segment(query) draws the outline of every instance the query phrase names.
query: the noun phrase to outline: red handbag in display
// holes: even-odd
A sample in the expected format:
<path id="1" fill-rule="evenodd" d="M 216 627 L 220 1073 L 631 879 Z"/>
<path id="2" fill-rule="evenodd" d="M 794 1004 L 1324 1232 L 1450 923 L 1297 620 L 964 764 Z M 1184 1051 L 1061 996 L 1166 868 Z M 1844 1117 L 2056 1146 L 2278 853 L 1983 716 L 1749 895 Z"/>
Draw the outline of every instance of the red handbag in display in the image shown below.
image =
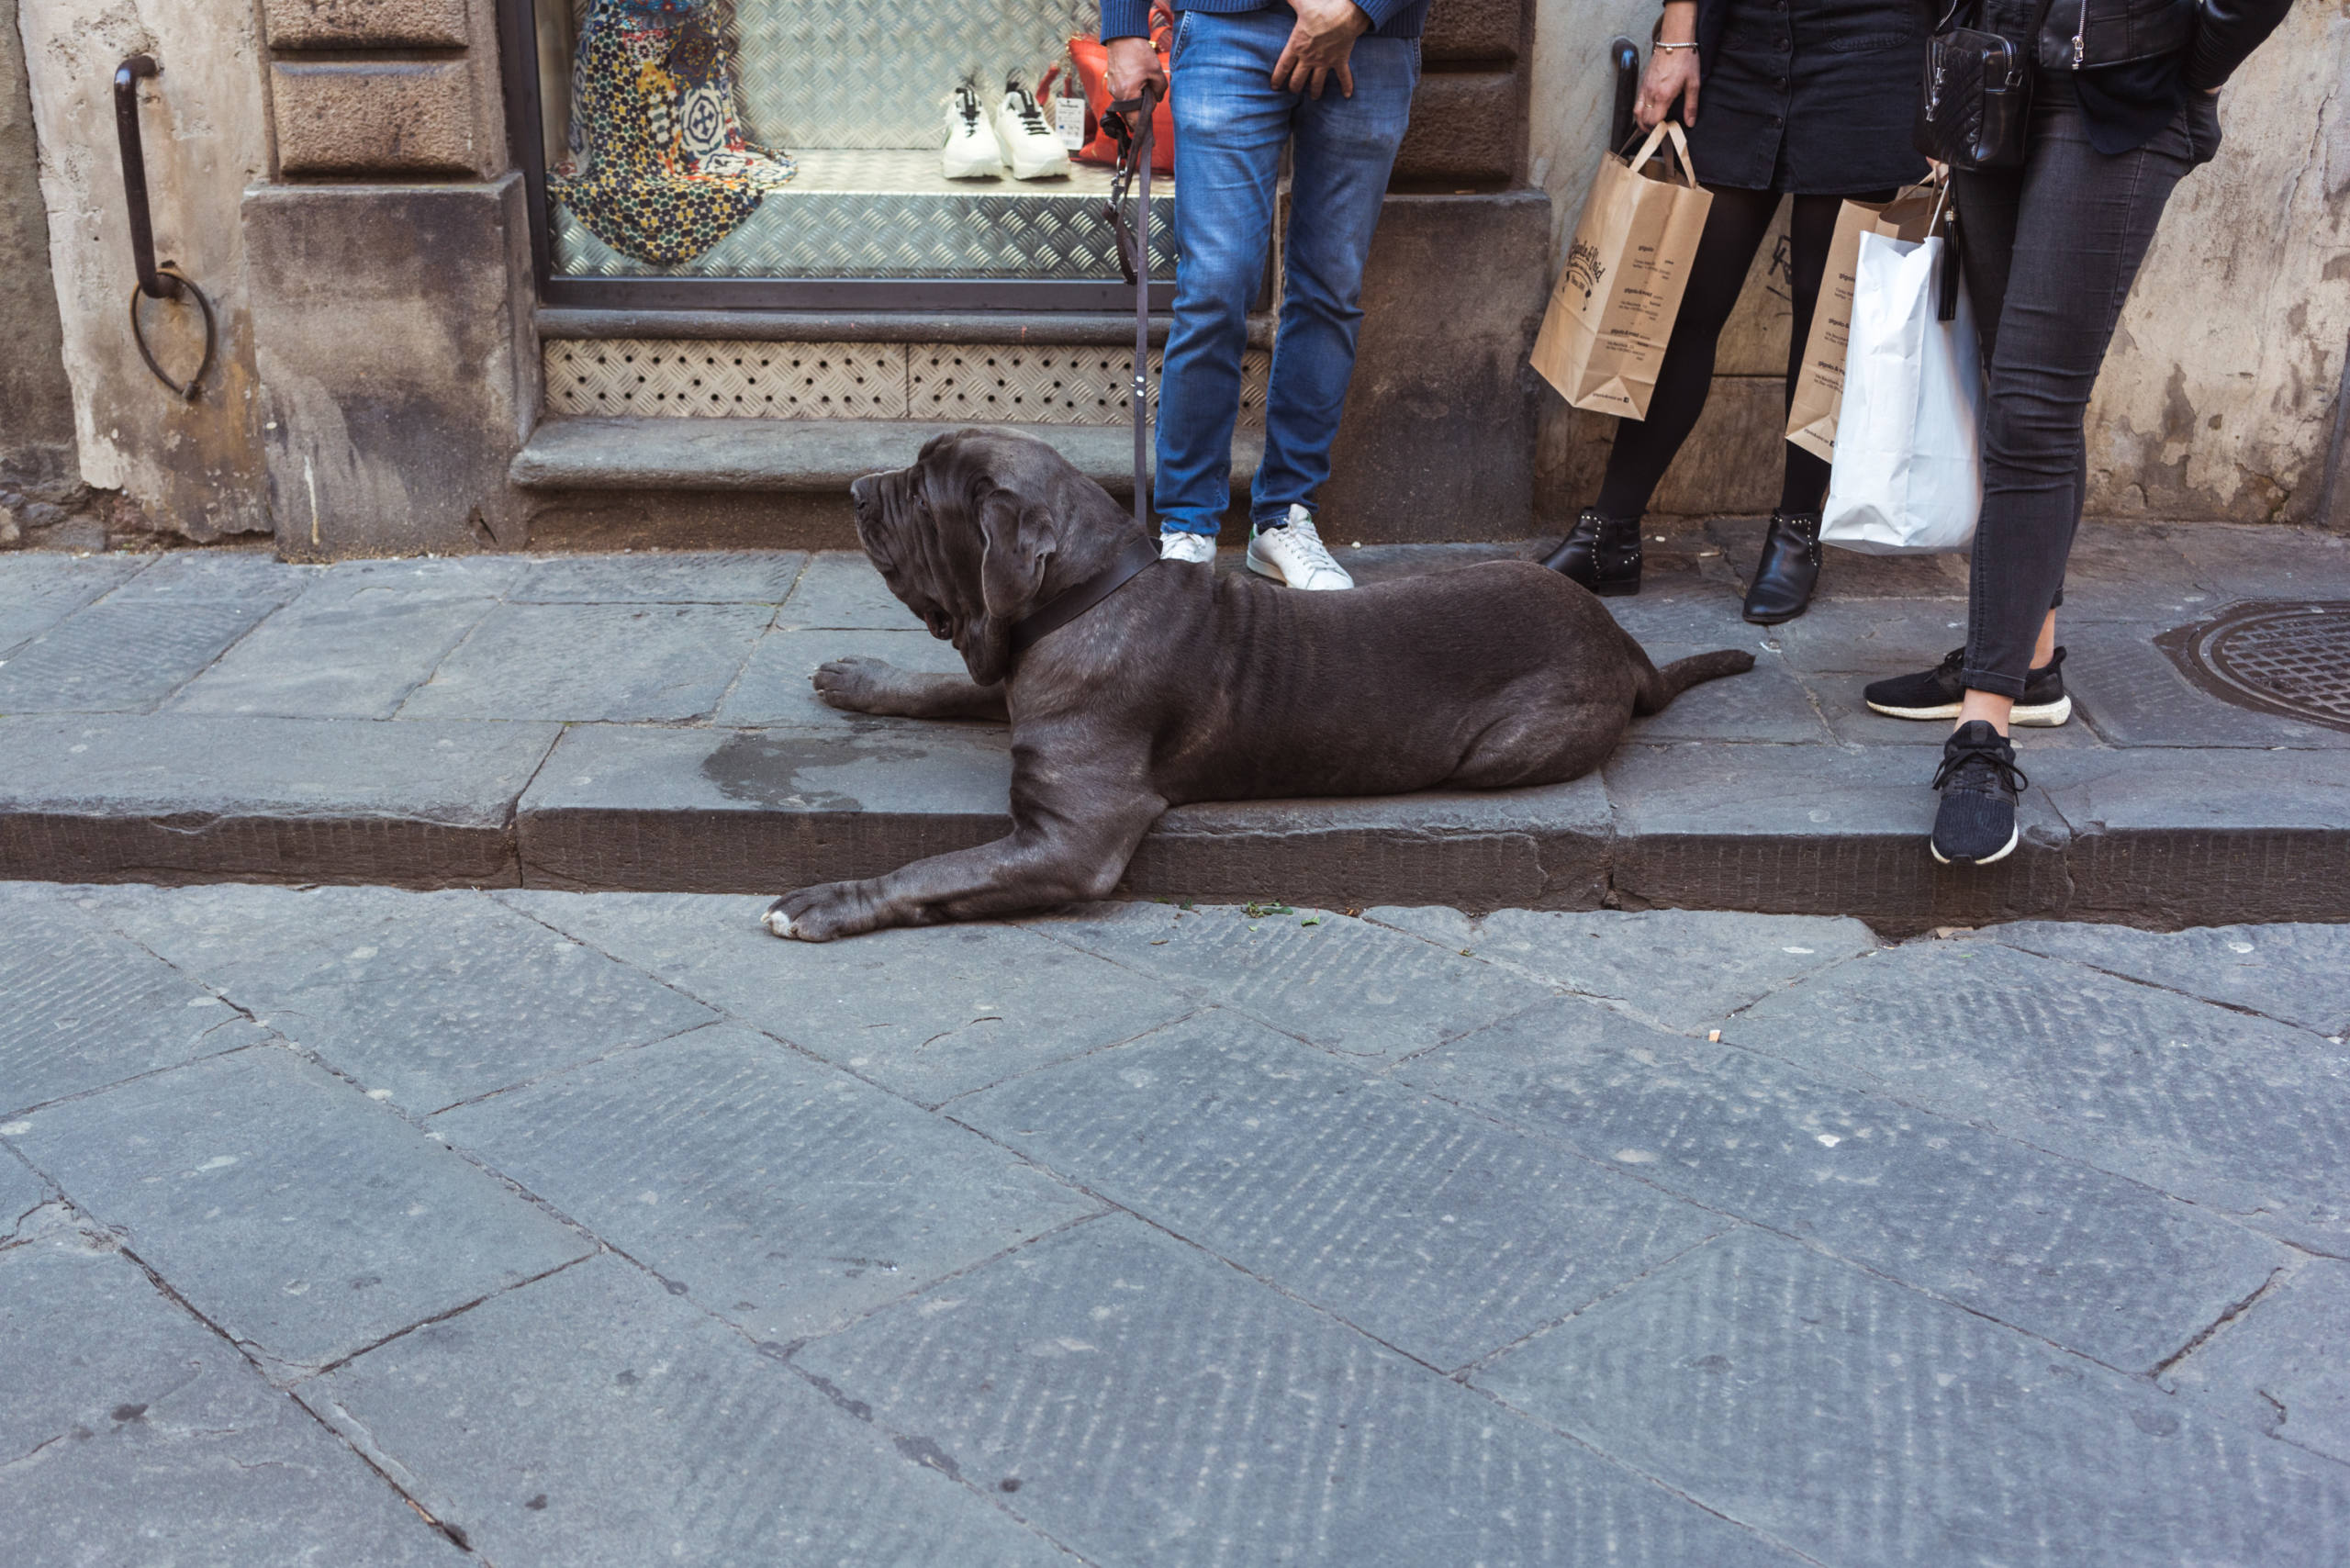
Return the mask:
<path id="1" fill-rule="evenodd" d="M 1107 83 L 1106 46 L 1096 38 L 1071 38 L 1069 47 L 1087 105 L 1087 141 L 1072 157 L 1080 162 L 1113 166 L 1118 162 L 1117 141 L 1100 124 L 1101 116 L 1113 100 Z M 1169 174 L 1173 172 L 1175 128 L 1170 98 L 1162 96 L 1154 112 L 1151 166 L 1154 174 Z M 1172 13 L 1164 5 L 1154 6 L 1152 14 L 1153 40 L 1162 70 L 1169 70 L 1173 24 Z"/>

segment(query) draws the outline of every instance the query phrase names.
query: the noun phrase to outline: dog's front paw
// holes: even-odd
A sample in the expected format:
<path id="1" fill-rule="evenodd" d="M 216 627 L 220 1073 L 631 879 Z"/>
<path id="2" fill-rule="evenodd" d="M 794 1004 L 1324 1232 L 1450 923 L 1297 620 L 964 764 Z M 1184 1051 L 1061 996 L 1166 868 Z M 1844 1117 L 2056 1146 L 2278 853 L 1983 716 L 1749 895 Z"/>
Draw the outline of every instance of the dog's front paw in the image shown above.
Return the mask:
<path id="1" fill-rule="evenodd" d="M 890 700 L 904 674 L 886 660 L 868 655 L 851 655 L 825 662 L 814 672 L 811 681 L 821 700 L 831 706 L 849 711 L 878 713 L 890 711 Z"/>
<path id="2" fill-rule="evenodd" d="M 834 882 L 798 890 L 775 900 L 761 918 L 762 926 L 779 938 L 822 943 L 870 928 L 873 923 L 865 913 L 865 901 L 856 893 L 854 884 Z"/>

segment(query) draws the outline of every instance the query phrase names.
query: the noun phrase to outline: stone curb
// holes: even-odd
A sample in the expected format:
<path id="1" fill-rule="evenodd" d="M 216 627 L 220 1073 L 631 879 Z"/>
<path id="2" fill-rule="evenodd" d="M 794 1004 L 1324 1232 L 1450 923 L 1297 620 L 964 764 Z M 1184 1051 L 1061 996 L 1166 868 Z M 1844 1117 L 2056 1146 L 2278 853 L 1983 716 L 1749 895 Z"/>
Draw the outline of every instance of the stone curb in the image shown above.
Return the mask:
<path id="1" fill-rule="evenodd" d="M 1890 934 L 2019 919 L 2087 919 L 2162 927 L 2246 922 L 2350 920 L 2350 779 L 2330 753 L 2228 752 L 2222 778 L 2208 751 L 2087 752 L 2043 758 L 2025 806 L 2026 844 L 2008 863 L 1972 872 L 1935 866 L 1926 855 L 1928 748 L 1629 744 L 1600 776 L 1530 791 L 1190 806 L 1168 813 L 1139 847 L 1121 892 L 1215 902 L 1271 899 L 1331 907 L 1438 902 L 1466 909 L 1670 907 L 1856 916 Z M 0 750 L 30 759 L 0 794 L 0 877 L 67 881 L 252 881 L 763 893 L 883 871 L 915 857 L 986 842 L 1007 829 L 1008 739 L 976 724 L 818 731 L 213 718 L 166 715 L 0 720 Z"/>

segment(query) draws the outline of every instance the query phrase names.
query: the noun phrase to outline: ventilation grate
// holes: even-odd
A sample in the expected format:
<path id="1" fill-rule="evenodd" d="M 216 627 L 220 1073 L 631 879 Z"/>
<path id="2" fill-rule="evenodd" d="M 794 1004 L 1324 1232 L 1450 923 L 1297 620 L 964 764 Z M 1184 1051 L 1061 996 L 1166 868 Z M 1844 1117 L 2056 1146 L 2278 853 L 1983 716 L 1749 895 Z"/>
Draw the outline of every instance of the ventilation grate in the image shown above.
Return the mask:
<path id="1" fill-rule="evenodd" d="M 1131 351 L 1114 348 L 972 344 L 811 343 L 671 340 L 550 340 L 543 345 L 547 410 L 552 415 L 899 420 L 1095 425 L 1123 425 L 1129 417 Z M 1253 349 L 1244 358 L 1239 424 L 1262 426 L 1270 353 Z M 1158 355 L 1152 355 L 1152 403 L 1157 401 Z"/>

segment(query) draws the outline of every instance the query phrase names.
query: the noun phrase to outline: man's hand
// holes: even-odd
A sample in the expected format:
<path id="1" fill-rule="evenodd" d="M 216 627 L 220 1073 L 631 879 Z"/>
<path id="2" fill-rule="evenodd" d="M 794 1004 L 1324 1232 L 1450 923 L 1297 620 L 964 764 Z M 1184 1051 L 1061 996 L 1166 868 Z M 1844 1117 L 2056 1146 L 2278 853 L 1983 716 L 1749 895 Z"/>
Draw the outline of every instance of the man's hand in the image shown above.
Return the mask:
<path id="1" fill-rule="evenodd" d="M 1303 93 L 1318 100 L 1326 83 L 1335 78 L 1344 95 L 1351 98 L 1353 83 L 1348 62 L 1353 40 L 1372 27 L 1371 17 L 1349 0 L 1291 0 L 1297 22 L 1270 77 L 1274 88 Z"/>
<path id="2" fill-rule="evenodd" d="M 1137 96 L 1146 82 L 1157 82 L 1162 97 L 1168 89 L 1168 80 L 1151 39 L 1138 37 L 1126 37 L 1110 40 L 1105 47 L 1107 85 L 1113 101 L 1130 101 Z"/>
<path id="3" fill-rule="evenodd" d="M 1671 114 L 1675 104 L 1682 103 L 1682 123 L 1693 128 L 1696 125 L 1699 93 L 1699 68 L 1695 48 L 1652 49 L 1636 101 L 1635 118 L 1641 129 L 1651 130 Z M 1696 6 L 1690 0 L 1672 0 L 1665 6 L 1659 42 L 1686 44 L 1695 43 Z"/>

